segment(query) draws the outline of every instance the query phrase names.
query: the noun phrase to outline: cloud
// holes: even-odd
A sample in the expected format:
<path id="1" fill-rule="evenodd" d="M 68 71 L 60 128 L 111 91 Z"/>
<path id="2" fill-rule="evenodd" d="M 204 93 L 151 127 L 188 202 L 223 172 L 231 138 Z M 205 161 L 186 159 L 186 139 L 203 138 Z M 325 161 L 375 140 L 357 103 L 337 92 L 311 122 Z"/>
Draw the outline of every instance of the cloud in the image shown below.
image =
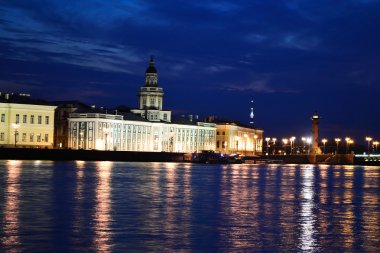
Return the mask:
<path id="1" fill-rule="evenodd" d="M 303 50 L 305 51 L 312 50 L 318 47 L 319 44 L 321 40 L 315 36 L 307 36 L 299 34 L 287 34 L 281 38 L 278 44 L 278 46 L 286 48 Z"/>
<path id="2" fill-rule="evenodd" d="M 259 79 L 253 81 L 247 85 L 235 84 L 228 84 L 223 86 L 223 89 L 230 91 L 234 91 L 241 92 L 249 91 L 259 93 L 299 93 L 299 91 L 290 89 L 286 89 L 276 88 L 270 85 L 269 83 L 269 79 Z"/>
<path id="3" fill-rule="evenodd" d="M 221 64 L 216 64 L 206 67 L 206 71 L 210 73 L 219 73 L 235 69 L 235 67 Z"/>
<path id="4" fill-rule="evenodd" d="M 0 80 L 0 85 L 1 89 L 0 92 L 8 92 L 6 91 L 15 92 L 13 91 L 24 92 L 30 90 L 34 90 L 39 88 L 36 84 L 40 83 L 32 80 L 20 80 L 16 81 L 10 80 Z"/>
<path id="5" fill-rule="evenodd" d="M 18 10 L 2 8 L 0 12 L 6 13 L 3 19 L 8 19 L 8 22 L 0 23 L 0 33 L 2 34 L 0 41 L 8 45 L 8 47 L 13 48 L 9 53 L 3 52 L 2 56 L 6 58 L 24 61 L 48 61 L 71 64 L 103 71 L 120 72 L 134 74 L 134 64 L 141 62 L 142 57 L 130 46 L 118 44 L 109 45 L 104 43 L 103 41 L 78 39 L 71 36 L 56 36 L 60 33 L 59 29 L 45 25 L 29 17 L 28 13 Z"/>
<path id="6" fill-rule="evenodd" d="M 245 41 L 252 43 L 260 43 L 266 40 L 267 38 L 267 36 L 261 34 L 257 34 L 253 33 L 254 34 L 248 34 L 245 38 L 244 37 Z"/>
<path id="7" fill-rule="evenodd" d="M 230 91 L 237 91 L 241 92 L 248 91 L 253 91 L 259 93 L 272 93 L 276 92 L 274 88 L 270 87 L 268 84 L 268 80 L 264 79 L 260 79 L 262 80 L 257 80 L 252 82 L 248 85 L 239 85 L 235 84 L 225 85 L 224 88 Z"/>
<path id="8" fill-rule="evenodd" d="M 205 1 L 201 3 L 196 4 L 202 8 L 203 8 L 219 13 L 226 13 L 235 12 L 241 8 L 240 6 L 235 3 L 237 2 L 227 1 Z"/>

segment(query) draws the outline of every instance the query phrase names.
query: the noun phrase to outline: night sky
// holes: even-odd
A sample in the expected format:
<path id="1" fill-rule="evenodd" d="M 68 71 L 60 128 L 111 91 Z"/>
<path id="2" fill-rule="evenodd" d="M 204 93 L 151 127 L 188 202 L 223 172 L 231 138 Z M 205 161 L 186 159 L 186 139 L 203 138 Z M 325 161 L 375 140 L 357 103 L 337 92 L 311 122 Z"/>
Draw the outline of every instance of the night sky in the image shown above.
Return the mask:
<path id="1" fill-rule="evenodd" d="M 254 99 L 255 117 L 255 126 L 264 129 L 265 136 L 288 137 L 294 135 L 298 137 L 309 134 L 311 127 L 311 116 L 316 109 L 322 118 L 320 124 L 320 136 L 329 138 L 349 136 L 362 143 L 366 134 L 379 139 L 380 57 L 380 1 L 370 0 L 308 0 L 187 1 L 149 0 L 83 0 L 79 1 L 45 0 L 0 0 L 0 91 L 30 93 L 33 97 L 51 100 L 79 100 L 92 105 L 112 107 L 122 105 L 137 107 L 137 91 L 144 82 L 144 75 L 150 56 L 154 54 L 159 75 L 159 85 L 165 90 L 164 107 L 179 115 L 184 114 L 214 115 L 249 123 L 250 99 Z"/>

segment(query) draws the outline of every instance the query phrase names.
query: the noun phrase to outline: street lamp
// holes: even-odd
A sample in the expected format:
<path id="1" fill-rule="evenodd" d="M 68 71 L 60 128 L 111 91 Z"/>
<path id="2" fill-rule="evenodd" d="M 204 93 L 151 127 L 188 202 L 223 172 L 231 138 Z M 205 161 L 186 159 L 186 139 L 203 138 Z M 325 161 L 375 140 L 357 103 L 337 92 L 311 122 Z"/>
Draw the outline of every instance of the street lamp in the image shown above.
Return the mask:
<path id="1" fill-rule="evenodd" d="M 84 132 L 82 129 L 80 132 L 80 148 L 83 149 L 84 149 Z"/>
<path id="2" fill-rule="evenodd" d="M 377 146 L 379 145 L 379 141 L 374 141 L 373 144 L 375 148 L 375 152 L 377 152 Z"/>
<path id="3" fill-rule="evenodd" d="M 370 137 L 366 137 L 366 141 L 368 142 L 368 153 L 370 153 L 370 143 L 372 140 L 372 138 Z"/>
<path id="4" fill-rule="evenodd" d="M 247 144 L 248 136 L 247 134 L 244 134 L 245 140 L 245 157 L 247 154 L 247 146 L 246 148 Z"/>
<path id="5" fill-rule="evenodd" d="M 109 149 L 108 148 L 108 135 L 110 132 L 111 131 L 107 128 L 103 128 L 103 130 L 105 137 L 105 150 Z"/>
<path id="6" fill-rule="evenodd" d="M 351 138 L 347 137 L 345 138 L 346 144 L 346 153 L 348 154 L 349 153 L 350 145 L 354 143 L 354 142 Z"/>
<path id="7" fill-rule="evenodd" d="M 339 142 L 342 140 L 339 138 L 335 138 L 336 146 L 336 154 L 338 154 L 339 146 Z"/>
<path id="8" fill-rule="evenodd" d="M 227 141 L 224 141 L 223 144 L 225 155 L 226 153 Z"/>
<path id="9" fill-rule="evenodd" d="M 14 132 L 15 138 L 15 148 L 17 146 L 17 142 L 18 130 L 20 126 L 18 123 L 13 123 Z"/>
<path id="10" fill-rule="evenodd" d="M 277 138 L 272 138 L 273 146 L 273 154 L 277 153 L 276 152 L 275 147 L 276 149 L 276 144 Z"/>
<path id="11" fill-rule="evenodd" d="M 290 143 L 291 149 L 290 154 L 294 153 L 293 152 L 294 143 L 296 138 L 296 136 L 295 138 L 294 136 L 290 138 Z"/>
<path id="12" fill-rule="evenodd" d="M 233 137 L 235 138 L 236 144 L 236 153 L 238 153 L 238 141 L 239 137 L 237 136 Z"/>
<path id="13" fill-rule="evenodd" d="M 284 154 L 286 154 L 286 146 L 288 142 L 288 139 L 284 138 L 283 140 L 282 138 L 282 141 L 284 145 Z"/>
<path id="14" fill-rule="evenodd" d="M 269 153 L 269 144 L 270 138 L 268 137 L 266 137 L 265 140 L 267 144 L 266 150 L 267 156 Z"/>
<path id="15" fill-rule="evenodd" d="M 254 155 L 256 155 L 257 151 L 257 145 L 258 147 L 257 142 L 258 137 L 255 133 L 254 137 L 254 141 L 253 146 Z"/>
<path id="16" fill-rule="evenodd" d="M 323 140 L 322 138 L 323 147 L 324 145 L 323 154 L 325 154 L 325 148 L 326 144 L 328 141 L 325 137 Z"/>
<path id="17" fill-rule="evenodd" d="M 312 141 L 312 138 L 311 137 L 307 137 L 306 140 L 307 145 L 308 143 L 308 155 L 310 152 L 310 145 Z"/>
<path id="18" fill-rule="evenodd" d="M 305 150 L 306 137 L 302 137 L 301 139 L 303 143 L 303 150 Z"/>

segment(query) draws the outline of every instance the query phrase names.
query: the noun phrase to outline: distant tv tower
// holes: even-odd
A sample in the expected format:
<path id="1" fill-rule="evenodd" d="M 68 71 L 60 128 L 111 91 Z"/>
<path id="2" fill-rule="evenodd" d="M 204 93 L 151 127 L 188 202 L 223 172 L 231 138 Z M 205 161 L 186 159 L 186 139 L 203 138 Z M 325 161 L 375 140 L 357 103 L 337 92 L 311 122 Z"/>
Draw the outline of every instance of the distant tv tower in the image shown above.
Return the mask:
<path id="1" fill-rule="evenodd" d="M 250 123 L 249 123 L 252 129 L 253 127 L 254 129 L 254 118 L 253 103 L 253 99 L 251 99 L 251 106 L 250 110 L 251 108 L 250 117 Z"/>

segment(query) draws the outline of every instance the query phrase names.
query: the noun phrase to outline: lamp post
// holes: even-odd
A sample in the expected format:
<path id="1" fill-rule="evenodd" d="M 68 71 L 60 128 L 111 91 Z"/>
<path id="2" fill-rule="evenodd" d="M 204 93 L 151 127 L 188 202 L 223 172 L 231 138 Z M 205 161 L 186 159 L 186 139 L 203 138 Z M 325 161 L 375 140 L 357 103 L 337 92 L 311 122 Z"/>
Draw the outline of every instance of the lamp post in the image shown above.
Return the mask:
<path id="1" fill-rule="evenodd" d="M 310 152 L 310 145 L 312 142 L 312 138 L 311 137 L 307 137 L 306 140 L 307 145 L 308 143 L 308 155 Z"/>
<path id="2" fill-rule="evenodd" d="M 272 138 L 273 146 L 273 154 L 277 153 L 276 152 L 275 147 L 276 149 L 276 144 L 277 138 Z"/>
<path id="3" fill-rule="evenodd" d="M 324 146 L 323 150 L 323 154 L 325 154 L 325 150 L 326 144 L 328 141 L 325 137 L 324 139 L 322 139 L 323 146 Z"/>
<path id="4" fill-rule="evenodd" d="M 303 143 L 303 151 L 307 151 L 304 149 L 306 149 L 305 145 L 306 147 L 305 142 L 306 144 L 306 137 L 302 137 L 301 139 Z"/>
<path id="5" fill-rule="evenodd" d="M 228 141 L 224 141 L 223 144 L 224 150 L 225 155 L 226 154 L 227 142 Z"/>
<path id="6" fill-rule="evenodd" d="M 282 141 L 284 145 L 284 154 L 286 154 L 286 146 L 288 142 L 288 139 L 284 138 L 283 140 L 282 138 Z"/>
<path id="7" fill-rule="evenodd" d="M 350 149 L 350 145 L 354 143 L 354 142 L 350 137 L 346 137 L 345 139 L 346 143 L 346 153 L 348 154 Z"/>
<path id="8" fill-rule="evenodd" d="M 368 142 L 368 153 L 370 153 L 370 143 L 372 140 L 372 138 L 370 137 L 366 137 L 366 141 Z"/>
<path id="9" fill-rule="evenodd" d="M 294 136 L 290 138 L 290 145 L 291 147 L 290 154 L 294 153 L 293 152 L 294 145 L 296 137 L 295 138 Z"/>
<path id="10" fill-rule="evenodd" d="M 80 132 L 80 148 L 83 149 L 84 149 L 84 132 L 82 129 Z"/>
<path id="11" fill-rule="evenodd" d="M 269 153 L 269 144 L 270 138 L 268 137 L 266 137 L 265 140 L 267 144 L 266 147 L 266 152 L 268 156 Z"/>
<path id="12" fill-rule="evenodd" d="M 238 153 L 238 141 L 239 137 L 237 136 L 235 136 L 236 146 L 236 153 Z"/>
<path id="13" fill-rule="evenodd" d="M 373 144 L 375 148 L 375 152 L 377 152 L 377 148 L 379 144 L 379 141 L 374 141 Z"/>
<path id="14" fill-rule="evenodd" d="M 110 132 L 108 128 L 103 128 L 103 130 L 105 137 L 105 150 L 108 150 L 108 136 L 109 132 Z"/>
<path id="15" fill-rule="evenodd" d="M 15 142 L 15 149 L 17 145 L 17 140 L 18 130 L 20 126 L 18 123 L 14 123 L 13 126 L 14 130 Z"/>
<path id="16" fill-rule="evenodd" d="M 246 157 L 247 154 L 247 143 L 248 135 L 246 134 L 244 134 L 245 140 L 245 153 L 244 151 Z"/>
<path id="17" fill-rule="evenodd" d="M 257 151 L 257 139 L 258 137 L 255 133 L 254 137 L 254 141 L 253 146 L 254 155 L 256 155 Z"/>
<path id="18" fill-rule="evenodd" d="M 339 146 L 339 142 L 342 140 L 339 138 L 335 138 L 336 146 L 336 154 L 338 154 Z"/>

